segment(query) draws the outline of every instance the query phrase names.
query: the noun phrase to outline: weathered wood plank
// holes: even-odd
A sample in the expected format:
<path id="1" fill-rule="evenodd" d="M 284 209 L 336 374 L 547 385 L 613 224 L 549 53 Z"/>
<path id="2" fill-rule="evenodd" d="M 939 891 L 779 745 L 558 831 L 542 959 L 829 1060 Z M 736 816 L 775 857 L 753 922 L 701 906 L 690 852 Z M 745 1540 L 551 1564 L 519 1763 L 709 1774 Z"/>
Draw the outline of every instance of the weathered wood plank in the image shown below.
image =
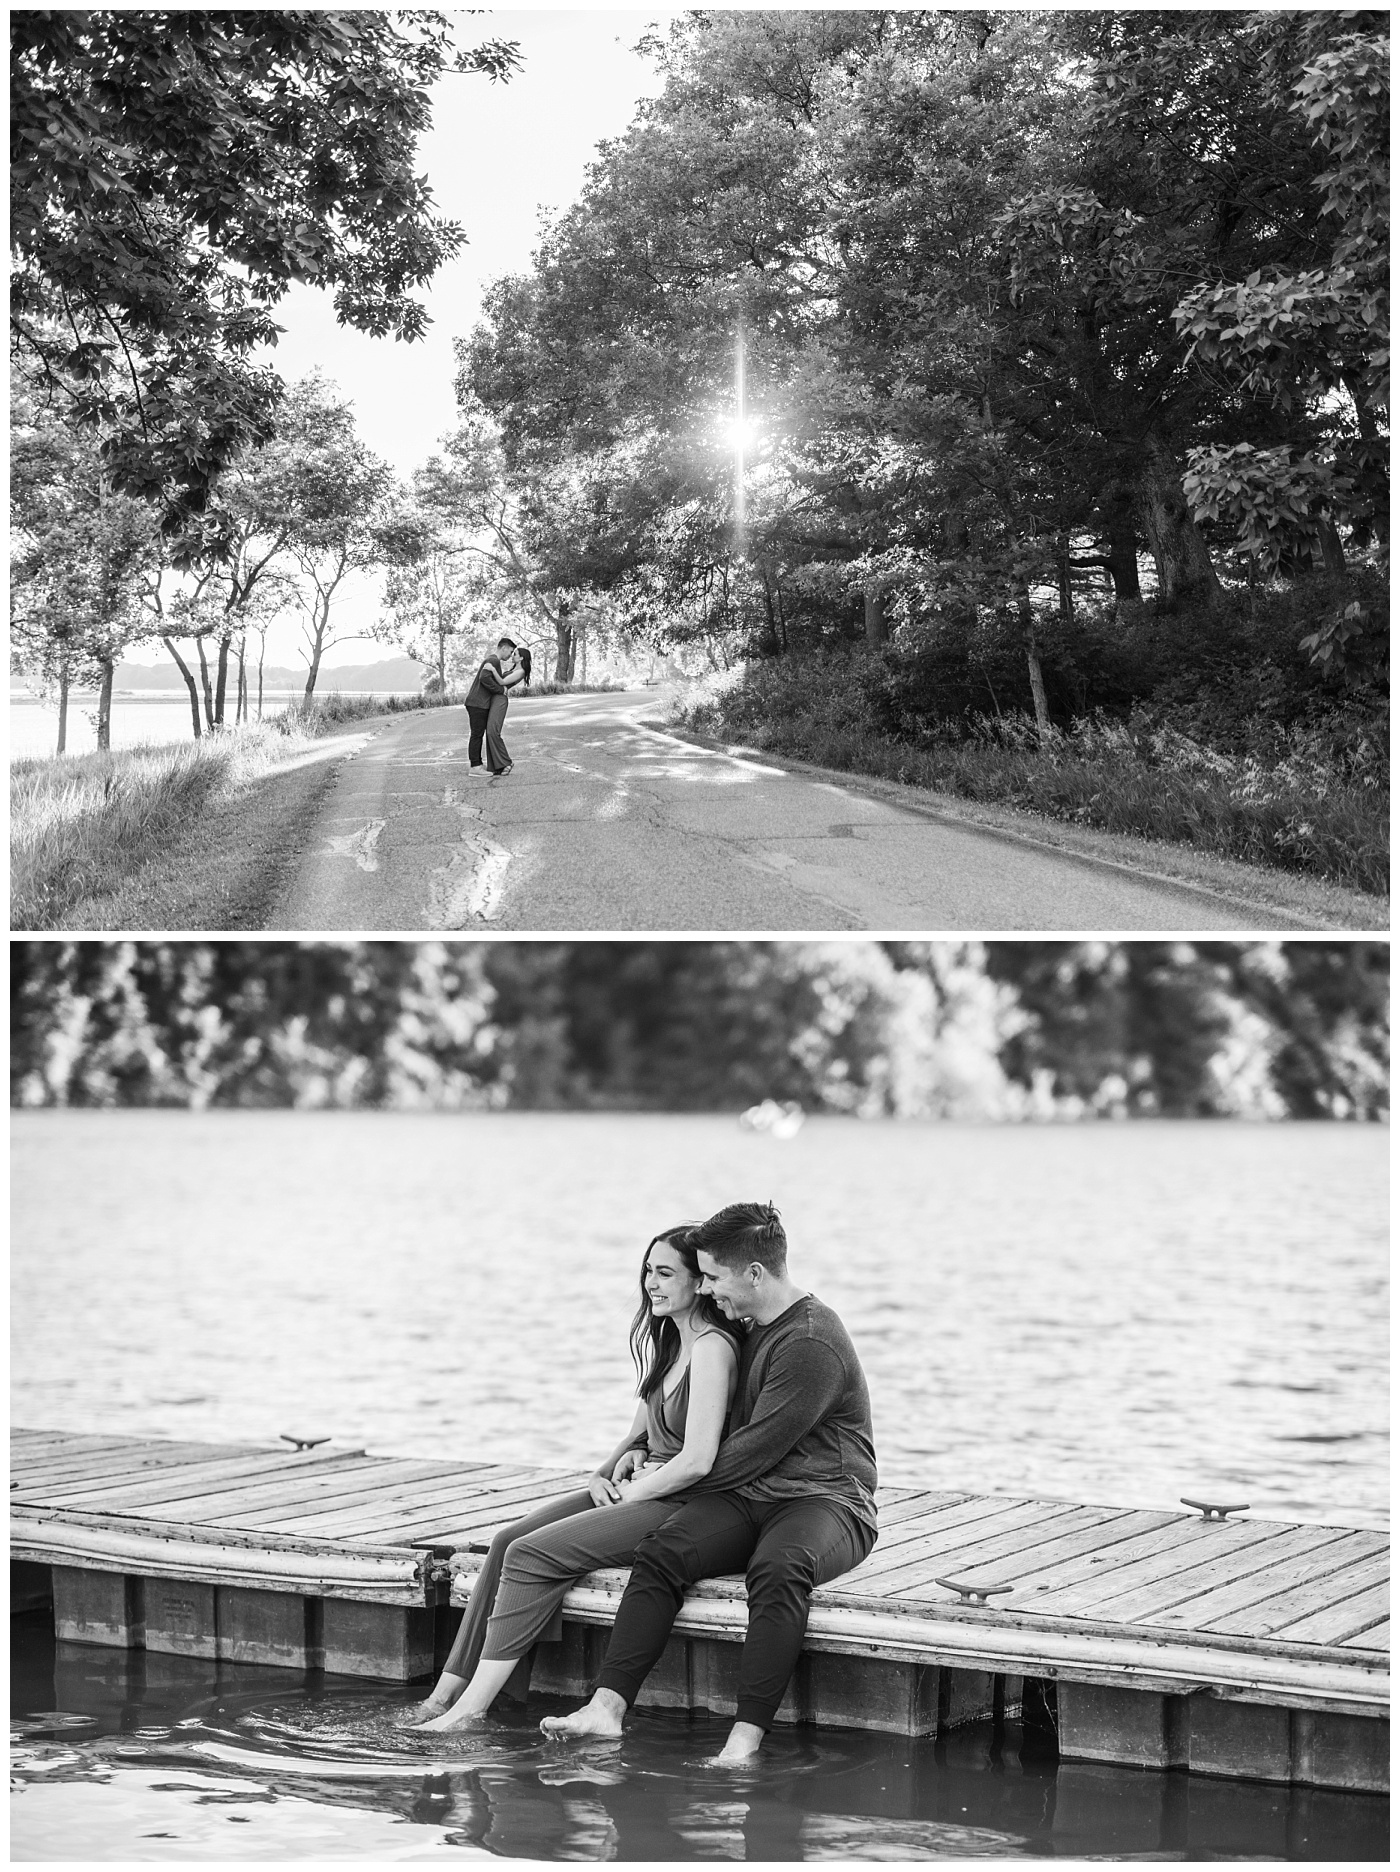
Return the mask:
<path id="1" fill-rule="evenodd" d="M 54 1431 L 33 1433 L 33 1440 L 23 1445 L 27 1454 L 36 1451 L 69 1451 L 78 1452 L 100 1448 L 123 1447 L 152 1440 L 117 1434 L 83 1434 Z M 15 1448 L 12 1432 L 12 1450 Z"/>
<path id="2" fill-rule="evenodd" d="M 1199 1518 L 1182 1518 L 1180 1539 L 1149 1552 L 1139 1560 L 1111 1569 L 1093 1569 L 1091 1575 L 1041 1596 L 1046 1600 L 1046 1609 L 1073 1616 L 1100 1616 L 1100 1609 L 1110 1598 L 1123 1597 L 1140 1588 L 1156 1588 L 1164 1577 L 1174 1579 L 1187 1570 L 1260 1547 L 1279 1532 L 1276 1524 L 1244 1521 L 1207 1522 Z"/>
<path id="3" fill-rule="evenodd" d="M 972 1539 L 1010 1505 L 1004 1500 L 999 1502 L 983 1499 L 975 1503 L 968 1497 L 915 1511 L 915 1504 L 906 1504 L 903 1517 L 893 1521 L 881 1511 L 879 1536 L 875 1548 L 864 1565 L 880 1567 L 899 1564 L 902 1550 L 905 1557 L 914 1546 L 954 1530 L 967 1539 Z"/>
<path id="4" fill-rule="evenodd" d="M 406 1522 L 398 1518 L 375 1525 L 366 1525 L 355 1530 L 352 1538 L 371 1540 L 392 1536 L 445 1548 L 457 1541 L 457 1531 L 441 1516 L 422 1515 Z M 588 1479 L 586 1474 L 562 1477 L 536 1495 L 523 1499 L 490 1523 L 491 1529 L 508 1526 L 554 1498 L 582 1489 Z"/>
<path id="5" fill-rule="evenodd" d="M 415 1485 L 411 1477 L 400 1483 L 389 1477 L 387 1485 L 359 1490 L 300 1507 L 292 1503 L 269 1513 L 268 1525 L 299 1524 L 310 1515 L 326 1519 L 328 1531 L 338 1531 L 329 1524 L 344 1518 L 347 1526 L 356 1525 L 367 1512 L 373 1518 L 393 1509 L 394 1503 L 402 1503 L 406 1512 L 414 1511 L 421 1505 L 427 1513 L 438 1513 L 443 1506 L 450 1512 L 455 1505 L 469 1507 L 478 1502 L 485 1504 L 511 1499 L 516 1492 L 537 1486 L 534 1476 L 497 1483 L 494 1478 L 483 1479 L 465 1470 L 455 1469 L 441 1477 Z"/>
<path id="6" fill-rule="evenodd" d="M 1360 1634 L 1379 1616 L 1388 1616 L 1390 1601 L 1388 1579 L 1341 1603 L 1322 1609 L 1269 1636 L 1285 1636 L 1296 1641 L 1337 1646 Z"/>
<path id="7" fill-rule="evenodd" d="M 1097 1610 L 1125 1623 L 1160 1621 L 1168 1610 L 1182 1609 L 1192 1600 L 1242 1580 L 1268 1574 L 1273 1566 L 1286 1563 L 1300 1546 L 1305 1550 L 1314 1530 L 1272 1525 L 1267 1539 L 1233 1552 L 1203 1556 L 1197 1563 L 1166 1577 L 1106 1597 Z"/>
<path id="8" fill-rule="evenodd" d="M 321 1499 L 323 1491 L 314 1468 L 284 1477 L 250 1478 L 246 1483 L 233 1479 L 227 1487 L 212 1487 L 197 1491 L 174 1490 L 154 1506 L 167 1508 L 216 1527 L 251 1513 L 267 1512 L 270 1521 L 289 1502 Z M 343 1494 L 357 1494 L 374 1488 L 387 1489 L 402 1481 L 410 1481 L 417 1464 L 394 1458 L 364 1456 L 354 1463 L 325 1465 L 324 1492 L 328 1498 Z"/>
<path id="9" fill-rule="evenodd" d="M 1375 1538 L 1316 1526 L 1292 1530 L 1270 1546 L 1267 1564 L 1257 1572 L 1214 1587 L 1158 1614 L 1163 1622 L 1195 1629 L 1209 1629 L 1220 1620 L 1256 1610 L 1264 1613 L 1272 1599 L 1297 1592 L 1313 1595 L 1313 1603 L 1324 1603 L 1329 1576 L 1378 1551 Z"/>
<path id="10" fill-rule="evenodd" d="M 1359 1628 L 1346 1614 L 1341 1621 L 1347 1629 L 1338 1631 L 1336 1639 L 1324 1637 L 1329 1612 L 1367 1591 L 1386 1590 L 1389 1574 L 1389 1554 L 1384 1552 L 1357 1555 L 1351 1563 L 1315 1580 L 1270 1595 L 1240 1611 L 1222 1616 L 1208 1627 L 1239 1632 L 1243 1635 L 1269 1636 L 1287 1631 L 1295 1633 L 1298 1622 L 1322 1621 L 1317 1637 L 1320 1642 L 1338 1642 Z M 1385 1616 L 1389 1606 L 1383 1599 L 1374 1617 Z"/>
<path id="11" fill-rule="evenodd" d="M 1390 1645 L 1389 1627 L 1390 1623 L 1388 1617 L 1375 1624 L 1367 1627 L 1342 1641 L 1343 1646 L 1349 1649 L 1362 1649 L 1380 1652 L 1388 1652 Z"/>
<path id="12" fill-rule="evenodd" d="M 351 1538 L 371 1538 L 402 1531 L 406 1538 L 414 1539 L 444 1527 L 455 1530 L 464 1514 L 474 1519 L 480 1514 L 493 1529 L 512 1523 L 552 1498 L 583 1488 L 588 1472 L 565 1472 L 524 1487 L 485 1498 L 480 1504 L 458 1501 L 441 1504 L 367 1504 L 350 1516 L 328 1518 L 313 1514 L 296 1521 L 298 1528 Z"/>
<path id="13" fill-rule="evenodd" d="M 102 1447 L 92 1450 L 63 1450 L 17 1457 L 11 1461 L 13 1474 L 57 1480 L 66 1478 L 126 1472 L 133 1469 L 143 1460 L 158 1464 L 167 1460 L 183 1460 L 181 1452 L 192 1446 L 175 1444 L 174 1453 L 139 1438 L 104 1443 Z"/>
<path id="14" fill-rule="evenodd" d="M 298 1477 L 305 1474 L 331 1472 L 372 1462 L 362 1451 L 327 1451 L 295 1452 L 290 1450 L 202 1462 L 192 1461 L 170 1465 L 153 1474 L 149 1468 L 129 1477 L 115 1477 L 102 1484 L 91 1478 L 55 1486 L 23 1484 L 16 1493 L 25 1499 L 82 1505 L 138 1506 L 142 1503 L 191 1498 L 214 1491 L 216 1485 L 226 1482 L 231 1486 L 258 1478 Z"/>
<path id="15" fill-rule="evenodd" d="M 1029 1529 L 981 1551 L 963 1551 L 944 1557 L 933 1555 L 921 1562 L 912 1562 L 898 1574 L 875 1582 L 877 1595 L 940 1601 L 948 1599 L 947 1589 L 936 1587 L 935 1575 L 988 1579 L 1014 1587 L 1012 1592 L 998 1598 L 1001 1607 L 1033 1602 L 1038 1606 L 1049 1590 L 1049 1578 L 1064 1578 L 1075 1565 L 1083 1576 L 1093 1559 L 1111 1553 L 1115 1544 L 1129 1542 L 1133 1535 L 1160 1526 L 1163 1516 L 1147 1511 L 1124 1511 L 1111 1520 L 1102 1519 L 1101 1511 L 1088 1510 L 1039 1530 Z"/>
<path id="16" fill-rule="evenodd" d="M 1033 1503 L 968 1529 L 930 1530 L 923 1540 L 912 1544 L 917 1551 L 907 1558 L 899 1548 L 880 1561 L 879 1544 L 859 1572 L 867 1590 L 882 1595 L 897 1594 L 904 1588 L 932 1580 L 937 1572 L 984 1574 L 1011 1560 L 1018 1553 L 1088 1527 L 1102 1528 L 1105 1514 L 1114 1515 L 1115 1511 L 1062 1509 L 1048 1516 L 1042 1504 Z"/>
<path id="17" fill-rule="evenodd" d="M 1175 1564 L 1170 1557 L 1189 1550 L 1199 1537 L 1200 1519 L 1162 1511 L 1141 1511 L 1144 1518 L 1140 1525 L 1114 1524 L 1113 1539 L 1099 1549 L 1050 1564 L 1038 1565 L 1030 1583 L 1045 1588 L 1039 1603 L 1058 1603 L 1058 1595 L 1080 1586 L 1103 1592 L 1114 1575 L 1148 1561 L 1163 1567 Z"/>

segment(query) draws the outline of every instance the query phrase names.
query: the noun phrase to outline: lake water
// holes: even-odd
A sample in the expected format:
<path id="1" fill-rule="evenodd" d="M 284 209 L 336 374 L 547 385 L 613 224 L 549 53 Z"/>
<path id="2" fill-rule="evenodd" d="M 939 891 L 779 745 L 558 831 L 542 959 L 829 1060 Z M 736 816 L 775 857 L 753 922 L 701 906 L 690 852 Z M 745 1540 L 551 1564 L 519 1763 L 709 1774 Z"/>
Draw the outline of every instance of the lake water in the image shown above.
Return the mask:
<path id="1" fill-rule="evenodd" d="M 870 1379 L 883 1480 L 1171 1508 L 1184 1493 L 1250 1501 L 1257 1513 L 1385 1527 L 1388 1508 L 1386 1133 L 1373 1127 L 1204 1124 L 978 1128 L 812 1120 L 787 1143 L 744 1132 L 723 1117 L 75 1112 L 15 1114 L 12 1136 L 12 1418 L 19 1424 L 217 1439 L 320 1433 L 379 1452 L 591 1463 L 617 1440 L 633 1406 L 625 1339 L 647 1236 L 741 1196 L 776 1199 L 788 1225 L 795 1273 L 848 1321 Z M 697 1763 L 725 1725 L 639 1716 L 619 1757 L 562 1763 L 513 1715 L 441 1762 L 385 1729 L 366 1686 L 61 1647 L 23 1619 L 15 1855 L 26 1858 L 426 1857 L 453 1850 L 546 1858 L 1112 1856 L 1379 1857 L 1374 1801 L 1044 1763 L 1008 1733 L 929 1744 L 801 1729 L 778 1736 L 753 1788 L 718 1790 Z"/>
<path id="2" fill-rule="evenodd" d="M 184 693 L 118 693 L 113 701 L 111 741 L 113 748 L 180 743 L 193 740 L 189 701 Z M 57 749 L 58 706 L 33 698 L 12 696 L 9 709 L 10 759 L 53 755 Z M 96 751 L 96 693 L 70 696 L 66 752 L 77 755 Z M 302 700 L 302 690 L 265 690 L 262 711 L 267 718 Z M 327 672 L 320 685 L 323 696 L 334 693 L 333 672 Z M 256 710 L 256 685 L 254 677 L 251 690 L 251 706 Z M 232 713 L 233 694 L 231 685 L 228 706 Z"/>

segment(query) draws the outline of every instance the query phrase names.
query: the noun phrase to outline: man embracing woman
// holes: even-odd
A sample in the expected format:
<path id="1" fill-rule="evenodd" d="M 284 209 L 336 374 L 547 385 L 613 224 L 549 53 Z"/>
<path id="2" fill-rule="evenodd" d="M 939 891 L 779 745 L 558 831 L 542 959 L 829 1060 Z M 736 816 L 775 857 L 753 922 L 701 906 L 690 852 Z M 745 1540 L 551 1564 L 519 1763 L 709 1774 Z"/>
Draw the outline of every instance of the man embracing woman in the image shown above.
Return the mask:
<path id="1" fill-rule="evenodd" d="M 563 1597 L 578 1579 L 598 1568 L 631 1566 L 595 1694 L 584 1709 L 541 1725 L 559 1739 L 619 1735 L 623 1717 L 665 1646 L 688 1585 L 702 1578 L 745 1571 L 749 1606 L 735 1721 L 718 1763 L 742 1762 L 757 1753 L 798 1661 L 812 1589 L 858 1566 L 876 1542 L 876 1471 L 868 1390 L 854 1347 L 837 1314 L 790 1278 L 783 1225 L 771 1205 L 740 1203 L 725 1208 L 701 1225 L 671 1228 L 651 1241 L 642 1268 L 642 1301 L 631 1332 L 640 1399 L 630 1431 L 592 1475 L 587 1489 L 555 1500 L 495 1535 L 445 1669 L 429 1698 L 410 1714 L 414 1727 L 449 1731 L 479 1722 L 530 1648 L 559 1625 Z"/>
<path id="2" fill-rule="evenodd" d="M 497 643 L 496 650 L 483 659 L 466 698 L 465 707 L 470 721 L 469 762 L 472 769 L 481 768 L 484 742 L 487 768 L 494 778 L 511 772 L 513 765 L 501 735 L 511 689 L 530 682 L 531 658 L 529 648 L 521 650 L 509 636 L 502 636 Z"/>

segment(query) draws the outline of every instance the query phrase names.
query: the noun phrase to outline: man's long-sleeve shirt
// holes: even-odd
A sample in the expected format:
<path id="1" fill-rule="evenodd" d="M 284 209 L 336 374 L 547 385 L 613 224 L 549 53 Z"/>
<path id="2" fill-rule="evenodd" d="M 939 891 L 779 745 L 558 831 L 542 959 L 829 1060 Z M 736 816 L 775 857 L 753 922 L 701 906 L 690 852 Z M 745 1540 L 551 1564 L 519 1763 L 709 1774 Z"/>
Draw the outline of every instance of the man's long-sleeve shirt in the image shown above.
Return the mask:
<path id="1" fill-rule="evenodd" d="M 506 686 L 502 678 L 500 661 L 495 655 L 489 655 L 481 664 L 465 702 L 466 708 L 489 708 L 494 695 L 505 694 Z"/>
<path id="2" fill-rule="evenodd" d="M 695 1487 L 701 1492 L 732 1491 L 766 1501 L 815 1494 L 838 1499 L 872 1530 L 877 1527 L 874 1493 L 877 1477 L 868 1387 L 850 1336 L 834 1311 L 809 1294 L 769 1324 L 752 1326 L 742 1346 L 737 1388 L 726 1435 L 710 1473 Z"/>

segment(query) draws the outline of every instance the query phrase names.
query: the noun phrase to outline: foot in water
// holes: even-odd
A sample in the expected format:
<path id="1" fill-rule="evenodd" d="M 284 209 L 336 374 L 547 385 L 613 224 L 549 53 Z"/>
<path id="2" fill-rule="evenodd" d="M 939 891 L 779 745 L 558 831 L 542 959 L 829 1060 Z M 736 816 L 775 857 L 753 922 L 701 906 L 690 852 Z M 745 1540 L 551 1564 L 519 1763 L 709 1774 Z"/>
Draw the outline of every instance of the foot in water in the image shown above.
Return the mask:
<path id="1" fill-rule="evenodd" d="M 467 1705 L 464 1698 L 445 1710 L 440 1709 L 428 1719 L 417 1722 L 411 1726 L 418 1732 L 450 1732 L 476 1726 L 485 1720 L 486 1712 Z"/>
<path id="2" fill-rule="evenodd" d="M 423 1725 L 446 1712 L 451 1705 L 431 1698 L 414 1704 L 394 1713 L 391 1719 L 393 1726 L 403 1729 L 415 1728 Z"/>
<path id="3" fill-rule="evenodd" d="M 758 1759 L 765 1731 L 754 1724 L 738 1722 L 733 1727 L 720 1754 L 709 1764 L 712 1768 L 723 1769 L 750 1765 Z"/>
<path id="4" fill-rule="evenodd" d="M 626 1708 L 624 1700 L 614 1692 L 600 1689 L 587 1705 L 565 1717 L 542 1719 L 540 1727 L 545 1734 L 564 1740 L 602 1737 L 607 1738 L 620 1737 Z"/>

